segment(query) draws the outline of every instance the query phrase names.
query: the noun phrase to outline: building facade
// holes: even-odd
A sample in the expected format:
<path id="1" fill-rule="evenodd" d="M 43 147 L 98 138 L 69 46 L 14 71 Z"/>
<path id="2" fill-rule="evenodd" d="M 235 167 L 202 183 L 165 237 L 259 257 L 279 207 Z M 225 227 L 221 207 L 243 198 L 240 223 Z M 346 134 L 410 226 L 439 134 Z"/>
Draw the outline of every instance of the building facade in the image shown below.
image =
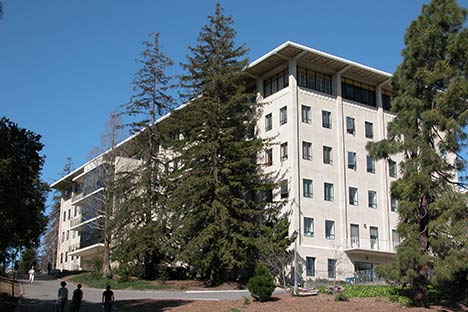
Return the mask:
<path id="1" fill-rule="evenodd" d="M 267 149 L 261 159 L 266 171 L 276 176 L 280 187 L 272 193 L 275 199 L 288 199 L 288 204 L 283 208 L 291 212 L 290 233 L 297 233 L 298 252 L 303 279 L 327 278 L 345 279 L 353 276 L 355 271 L 372 270 L 376 264 L 387 262 L 394 256 L 399 239 L 395 230 L 398 222 L 397 203 L 390 195 L 390 185 L 398 176 L 398 157 L 390 160 L 374 160 L 366 152 L 366 143 L 386 138 L 388 124 L 394 116 L 390 111 L 392 91 L 389 84 L 390 74 L 291 42 L 287 42 L 250 64 L 246 71 L 251 78 L 250 87 L 257 90 L 257 101 L 262 104 L 257 126 L 257 135 L 274 139 L 277 144 Z M 63 192 L 57 258 L 57 268 L 66 270 L 87 269 L 93 258 L 100 255 L 103 247 L 98 232 L 93 230 L 93 225 L 100 217 L 93 206 L 98 204 L 99 193 L 102 189 L 99 184 L 99 161 L 93 160 L 54 183 L 53 187 Z"/>

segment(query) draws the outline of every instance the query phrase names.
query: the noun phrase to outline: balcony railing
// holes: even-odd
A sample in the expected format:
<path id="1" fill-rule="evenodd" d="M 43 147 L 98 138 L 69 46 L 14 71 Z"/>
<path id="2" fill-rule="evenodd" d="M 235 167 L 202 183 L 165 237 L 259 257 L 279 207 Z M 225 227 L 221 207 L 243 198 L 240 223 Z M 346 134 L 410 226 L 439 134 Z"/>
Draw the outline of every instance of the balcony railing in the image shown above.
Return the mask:
<path id="1" fill-rule="evenodd" d="M 373 238 L 352 237 L 347 240 L 346 245 L 346 250 L 363 250 L 389 252 L 395 252 L 395 248 L 399 244 L 396 242 L 389 241 Z"/>

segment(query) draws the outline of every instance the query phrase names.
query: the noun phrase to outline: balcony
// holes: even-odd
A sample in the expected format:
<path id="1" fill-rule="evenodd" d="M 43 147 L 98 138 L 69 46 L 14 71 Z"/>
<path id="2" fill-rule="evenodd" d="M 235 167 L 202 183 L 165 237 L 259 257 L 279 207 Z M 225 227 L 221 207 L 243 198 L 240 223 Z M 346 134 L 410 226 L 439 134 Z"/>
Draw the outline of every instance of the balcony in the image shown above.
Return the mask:
<path id="1" fill-rule="evenodd" d="M 101 215 L 98 215 L 98 216 L 88 219 L 83 219 L 83 217 L 81 217 L 75 218 L 70 221 L 70 226 L 69 230 L 78 231 L 84 230 L 82 229 L 87 226 L 92 226 L 98 223 L 99 219 L 103 218 L 105 216 Z"/>
<path id="2" fill-rule="evenodd" d="M 395 246 L 394 242 L 371 238 L 352 237 L 347 239 L 346 243 L 345 248 L 346 253 L 350 254 L 361 255 L 369 255 L 392 256 L 395 254 Z"/>
<path id="3" fill-rule="evenodd" d="M 104 249 L 104 244 L 102 243 L 96 243 L 76 250 L 68 253 L 68 256 L 78 256 L 88 258 L 101 257 L 103 253 Z"/>
<path id="4" fill-rule="evenodd" d="M 84 200 L 94 195 L 99 193 L 104 190 L 104 187 L 101 187 L 88 194 L 84 195 L 84 193 L 79 193 L 74 195 L 72 199 L 71 205 L 74 206 L 79 204 Z"/>

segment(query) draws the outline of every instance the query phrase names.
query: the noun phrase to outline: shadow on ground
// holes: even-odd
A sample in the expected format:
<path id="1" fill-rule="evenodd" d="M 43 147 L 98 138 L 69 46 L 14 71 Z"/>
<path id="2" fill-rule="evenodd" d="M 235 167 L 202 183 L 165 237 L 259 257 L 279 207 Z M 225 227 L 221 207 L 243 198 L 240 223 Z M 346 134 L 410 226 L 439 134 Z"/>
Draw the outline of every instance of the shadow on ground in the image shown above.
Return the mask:
<path id="1" fill-rule="evenodd" d="M 137 300 L 119 300 L 114 303 L 113 311 L 119 311 L 158 312 L 167 311 L 168 309 L 188 304 L 192 302 L 188 300 L 158 300 L 141 299 Z M 50 312 L 55 311 L 55 300 L 43 300 L 23 298 L 21 301 L 21 312 Z M 103 312 L 103 307 L 101 303 L 96 303 L 84 301 L 81 307 L 81 312 Z M 67 312 L 69 311 L 69 302 L 66 308 Z"/>

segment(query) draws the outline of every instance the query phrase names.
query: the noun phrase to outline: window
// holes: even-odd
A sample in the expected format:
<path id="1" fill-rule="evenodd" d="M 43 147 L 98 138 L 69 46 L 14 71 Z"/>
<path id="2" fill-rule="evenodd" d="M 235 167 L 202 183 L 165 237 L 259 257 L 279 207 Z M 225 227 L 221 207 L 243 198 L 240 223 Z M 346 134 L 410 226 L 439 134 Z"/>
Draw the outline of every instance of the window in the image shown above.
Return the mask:
<path id="1" fill-rule="evenodd" d="M 367 166 L 367 172 L 370 173 L 375 173 L 375 162 L 374 158 L 369 155 L 368 154 L 366 158 Z"/>
<path id="2" fill-rule="evenodd" d="M 353 187 L 349 187 L 349 204 L 352 205 L 358 205 L 358 189 Z"/>
<path id="3" fill-rule="evenodd" d="M 346 117 L 346 125 L 347 133 L 355 135 L 355 119 L 351 117 Z"/>
<path id="4" fill-rule="evenodd" d="M 331 112 L 327 111 L 322 111 L 322 127 L 330 129 L 332 128 Z"/>
<path id="5" fill-rule="evenodd" d="M 64 211 L 63 214 L 63 221 L 66 221 L 66 211 Z"/>
<path id="6" fill-rule="evenodd" d="M 377 208 L 377 196 L 375 191 L 368 190 L 368 207 L 371 208 Z"/>
<path id="7" fill-rule="evenodd" d="M 393 212 L 397 212 L 398 210 L 398 202 L 396 198 L 395 198 L 392 194 L 390 198 L 391 204 L 391 211 Z"/>
<path id="8" fill-rule="evenodd" d="M 287 107 L 285 106 L 280 109 L 280 125 L 286 124 L 287 122 Z"/>
<path id="9" fill-rule="evenodd" d="M 69 261 L 68 260 L 68 252 L 65 252 L 65 262 Z"/>
<path id="10" fill-rule="evenodd" d="M 326 239 L 330 240 L 334 240 L 335 238 L 335 222 L 330 220 L 326 220 L 325 223 L 325 235 Z"/>
<path id="11" fill-rule="evenodd" d="M 332 147 L 324 146 L 323 147 L 323 163 L 326 164 L 332 164 L 333 160 L 332 159 Z"/>
<path id="12" fill-rule="evenodd" d="M 266 97 L 288 86 L 289 79 L 288 76 L 288 70 L 284 70 L 279 73 L 274 75 L 268 79 L 264 79 L 264 97 Z"/>
<path id="13" fill-rule="evenodd" d="M 380 249 L 379 248 L 378 233 L 378 228 L 376 227 L 372 227 L 371 225 L 370 230 L 370 239 L 371 249 L 376 250 Z"/>
<path id="14" fill-rule="evenodd" d="M 69 240 L 69 230 L 67 230 L 66 235 L 66 240 Z"/>
<path id="15" fill-rule="evenodd" d="M 259 201 L 264 202 L 272 202 L 273 200 L 273 191 L 271 190 L 262 190 L 257 193 L 258 199 Z"/>
<path id="16" fill-rule="evenodd" d="M 333 201 L 334 199 L 334 188 L 333 184 L 324 182 L 324 200 L 327 201 Z"/>
<path id="17" fill-rule="evenodd" d="M 311 108 L 310 106 L 302 105 L 302 122 L 304 123 L 308 123 L 308 124 L 312 123 Z"/>
<path id="18" fill-rule="evenodd" d="M 61 253 L 60 256 L 60 262 L 62 265 L 63 261 L 63 253 Z"/>
<path id="19" fill-rule="evenodd" d="M 307 160 L 311 160 L 312 158 L 311 149 L 312 151 L 312 144 L 309 142 L 307 142 L 303 141 L 302 143 L 303 159 Z"/>
<path id="20" fill-rule="evenodd" d="M 298 74 L 298 85 L 304 87 L 325 93 L 332 94 L 331 81 L 331 76 L 326 74 L 320 73 L 315 71 L 300 67 L 299 66 L 297 70 Z"/>
<path id="21" fill-rule="evenodd" d="M 313 194 L 312 184 L 312 180 L 307 179 L 303 179 L 303 196 L 305 197 L 312 198 Z"/>
<path id="22" fill-rule="evenodd" d="M 359 236 L 359 225 L 353 224 L 351 224 L 351 232 L 350 230 L 351 238 L 351 247 L 354 248 L 358 248 L 360 247 Z"/>
<path id="23" fill-rule="evenodd" d="M 74 217 L 78 216 L 77 215 L 77 206 L 75 206 L 74 209 Z"/>
<path id="24" fill-rule="evenodd" d="M 71 209 L 68 209 L 68 220 L 70 220 L 71 214 Z"/>
<path id="25" fill-rule="evenodd" d="M 396 230 L 392 230 L 392 237 L 393 249 L 395 250 L 398 245 L 399 245 L 400 241 L 399 235 L 397 231 Z"/>
<path id="26" fill-rule="evenodd" d="M 334 279 L 336 276 L 336 259 L 328 259 L 328 278 Z"/>
<path id="27" fill-rule="evenodd" d="M 62 232 L 62 244 L 65 240 L 65 232 Z"/>
<path id="28" fill-rule="evenodd" d="M 393 95 L 394 94 L 390 92 L 385 90 L 382 90 L 382 106 L 384 110 L 390 111 L 391 109 L 391 99 Z"/>
<path id="29" fill-rule="evenodd" d="M 265 162 L 266 166 L 271 166 L 273 163 L 273 152 L 272 148 L 270 148 L 265 151 Z"/>
<path id="30" fill-rule="evenodd" d="M 268 131 L 272 129 L 272 113 L 268 113 L 270 114 L 265 115 L 265 131 Z"/>
<path id="31" fill-rule="evenodd" d="M 388 160 L 389 172 L 389 176 L 392 177 L 396 178 L 397 176 L 397 167 L 396 162 L 392 160 Z"/>
<path id="32" fill-rule="evenodd" d="M 375 87 L 367 84 L 358 82 L 350 79 L 342 78 L 342 94 L 343 98 L 358 102 L 375 107 L 376 107 L 376 102 Z"/>
<path id="33" fill-rule="evenodd" d="M 356 170 L 357 168 L 356 153 L 354 152 L 348 151 L 348 168 L 351 169 Z"/>
<path id="34" fill-rule="evenodd" d="M 288 144 L 287 142 L 280 144 L 280 160 L 283 161 L 287 160 L 288 158 Z"/>
<path id="35" fill-rule="evenodd" d="M 312 218 L 304 217 L 304 236 L 307 237 L 313 237 L 314 235 L 314 219 Z"/>
<path id="36" fill-rule="evenodd" d="M 313 257 L 306 257 L 306 276 L 315 276 L 315 258 Z"/>
<path id="37" fill-rule="evenodd" d="M 288 198 L 289 194 L 288 187 L 288 180 L 286 179 L 287 180 L 282 180 L 280 183 L 280 194 L 282 199 Z"/>
<path id="38" fill-rule="evenodd" d="M 366 121 L 365 124 L 365 137 L 368 138 L 373 139 L 374 135 L 373 130 L 373 123 L 369 122 Z"/>

